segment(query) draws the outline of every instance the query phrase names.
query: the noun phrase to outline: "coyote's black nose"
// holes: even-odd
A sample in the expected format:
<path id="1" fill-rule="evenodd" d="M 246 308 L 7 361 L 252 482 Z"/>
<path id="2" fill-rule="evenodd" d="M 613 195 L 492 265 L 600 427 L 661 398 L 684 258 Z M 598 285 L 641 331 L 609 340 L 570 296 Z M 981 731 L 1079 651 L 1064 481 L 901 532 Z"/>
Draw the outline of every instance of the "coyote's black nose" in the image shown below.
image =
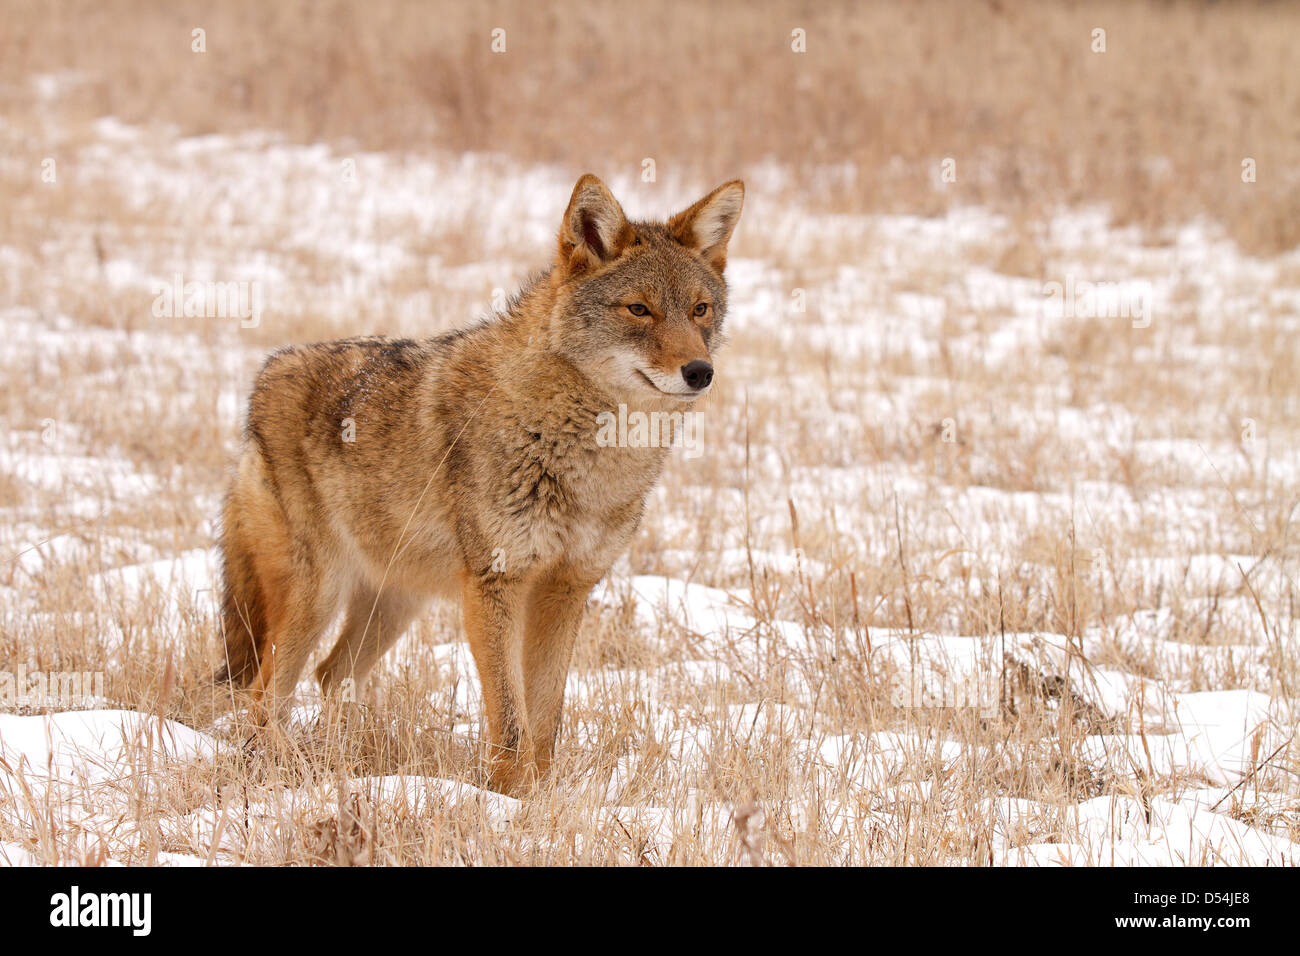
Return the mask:
<path id="1" fill-rule="evenodd" d="M 683 366 L 681 370 L 683 378 L 689 387 L 695 390 L 702 390 L 710 385 L 714 375 L 713 367 L 709 362 L 701 360 L 694 360 Z"/>

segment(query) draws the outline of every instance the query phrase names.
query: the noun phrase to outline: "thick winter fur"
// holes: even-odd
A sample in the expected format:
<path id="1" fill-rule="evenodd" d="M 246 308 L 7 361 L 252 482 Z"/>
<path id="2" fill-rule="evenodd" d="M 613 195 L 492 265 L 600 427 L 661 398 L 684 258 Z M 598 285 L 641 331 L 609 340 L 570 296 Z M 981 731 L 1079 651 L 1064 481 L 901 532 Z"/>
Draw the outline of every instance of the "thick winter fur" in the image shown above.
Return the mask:
<path id="1" fill-rule="evenodd" d="M 309 654 L 342 610 L 343 630 L 316 674 L 326 693 L 361 685 L 376 662 L 434 595 L 458 596 L 481 681 L 490 737 L 492 786 L 517 791 L 549 766 L 559 727 L 566 673 L 587 595 L 630 541 L 668 451 L 662 447 L 603 447 L 596 441 L 599 414 L 618 410 L 684 412 L 710 388 L 699 372 L 719 343 L 726 307 L 725 250 L 742 208 L 743 183 L 730 181 L 666 223 L 630 222 L 604 183 L 589 174 L 578 181 L 562 220 L 554 265 L 520 291 L 506 314 L 475 327 L 429 340 L 360 338 L 282 349 L 270 357 L 257 379 L 249 403 L 245 445 L 223 515 L 225 667 L 218 676 L 251 690 L 266 719 L 283 716 Z"/>

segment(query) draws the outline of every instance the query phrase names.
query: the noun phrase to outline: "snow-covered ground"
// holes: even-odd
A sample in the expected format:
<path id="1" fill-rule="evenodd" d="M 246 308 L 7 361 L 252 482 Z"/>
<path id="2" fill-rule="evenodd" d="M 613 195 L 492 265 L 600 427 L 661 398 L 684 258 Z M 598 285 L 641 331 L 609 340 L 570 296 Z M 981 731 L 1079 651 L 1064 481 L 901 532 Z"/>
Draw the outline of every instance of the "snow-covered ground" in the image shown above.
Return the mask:
<path id="1" fill-rule="evenodd" d="M 1009 864 L 1293 864 L 1298 860 L 1296 545 L 1288 535 L 1300 466 L 1291 345 L 1300 322 L 1300 257 L 1247 259 L 1202 221 L 1154 237 L 1110 226 L 1101 210 L 1065 210 L 1031 230 L 1039 261 L 1026 268 L 1013 253 L 1021 227 L 974 208 L 941 218 L 835 216 L 804 207 L 798 177 L 770 166 L 748 170 L 747 206 L 731 263 L 731 339 L 706 416 L 704 456 L 675 459 L 631 552 L 598 589 L 569 685 L 559 785 L 579 795 L 549 829 L 522 803 L 472 786 L 472 763 L 266 784 L 222 777 L 242 745 L 227 716 L 194 706 L 214 645 L 211 533 L 245 390 L 261 354 L 274 342 L 368 332 L 434 334 L 488 311 L 544 258 L 576 172 L 480 156 L 391 156 L 285 144 L 271 134 L 183 139 L 103 120 L 60 155 L 66 202 L 24 236 L 1 237 L 0 361 L 14 388 L 0 445 L 0 665 L 6 672 L 106 674 L 93 699 L 0 702 L 0 862 L 236 863 L 287 860 L 313 839 L 349 862 L 379 861 L 376 830 L 421 818 L 451 819 L 510 850 L 499 861 L 774 862 Z M 451 614 L 420 625 L 375 673 L 381 715 L 396 683 L 420 674 L 428 725 L 469 741 L 479 735 L 477 674 Z M 265 305 L 259 318 L 157 316 L 155 284 L 184 280 L 257 283 Z M 633 215 L 668 214 L 711 184 L 605 176 Z M 297 730 L 309 736 L 316 704 L 305 682 Z M 598 839 L 624 848 L 594 856 Z"/>

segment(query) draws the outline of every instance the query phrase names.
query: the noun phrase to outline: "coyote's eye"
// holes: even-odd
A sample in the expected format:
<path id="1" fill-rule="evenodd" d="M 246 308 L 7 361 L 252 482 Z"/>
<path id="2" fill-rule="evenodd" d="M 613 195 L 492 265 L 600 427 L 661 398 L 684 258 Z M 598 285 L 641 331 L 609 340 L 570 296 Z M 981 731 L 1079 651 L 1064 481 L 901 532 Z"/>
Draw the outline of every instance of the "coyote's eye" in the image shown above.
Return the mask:
<path id="1" fill-rule="evenodd" d="M 709 306 L 707 302 L 700 302 L 694 308 L 694 315 L 697 317 L 702 317 L 707 314 Z"/>
<path id="2" fill-rule="evenodd" d="M 635 316 L 642 317 L 649 315 L 649 310 L 645 305 L 638 303 L 627 305 L 628 310 Z"/>

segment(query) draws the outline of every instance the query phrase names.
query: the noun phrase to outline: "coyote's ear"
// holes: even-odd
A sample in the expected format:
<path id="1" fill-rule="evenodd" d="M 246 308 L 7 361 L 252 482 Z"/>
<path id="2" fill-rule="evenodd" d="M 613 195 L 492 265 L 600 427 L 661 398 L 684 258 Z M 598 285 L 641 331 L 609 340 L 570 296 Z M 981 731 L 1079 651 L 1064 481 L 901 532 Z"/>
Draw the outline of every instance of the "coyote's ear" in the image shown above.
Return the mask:
<path id="1" fill-rule="evenodd" d="M 740 215 L 744 197 L 744 183 L 740 180 L 733 180 L 718 187 L 705 197 L 684 211 L 672 217 L 668 222 L 670 233 L 684 246 L 697 252 L 720 273 L 725 269 L 727 245 Z"/>
<path id="2" fill-rule="evenodd" d="M 615 259 L 636 237 L 620 205 L 602 181 L 592 174 L 586 174 L 579 179 L 572 194 L 559 234 L 559 263 L 574 272 Z"/>

